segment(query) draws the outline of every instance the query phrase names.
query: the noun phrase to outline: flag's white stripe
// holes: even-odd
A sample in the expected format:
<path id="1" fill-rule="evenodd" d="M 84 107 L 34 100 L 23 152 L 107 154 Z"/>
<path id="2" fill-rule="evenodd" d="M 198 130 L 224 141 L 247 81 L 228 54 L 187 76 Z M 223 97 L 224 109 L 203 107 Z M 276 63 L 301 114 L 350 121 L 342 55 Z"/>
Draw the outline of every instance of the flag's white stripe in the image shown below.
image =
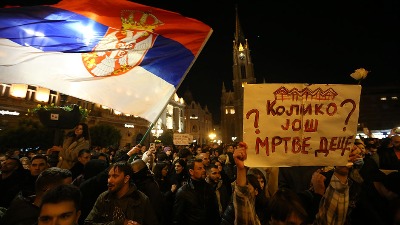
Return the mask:
<path id="1" fill-rule="evenodd" d="M 136 67 L 126 74 L 118 76 L 103 78 L 95 78 L 90 75 L 82 63 L 81 54 L 77 53 L 42 53 L 31 47 L 22 47 L 10 44 L 9 40 L 0 39 L 0 49 L 7 49 L 7 51 L 0 53 L 0 82 L 7 83 L 23 83 L 45 87 L 72 96 L 89 101 L 107 106 L 119 111 L 142 117 L 151 122 L 155 120 L 175 91 L 174 86 L 154 75 L 141 67 Z M 53 61 L 56 65 L 51 65 Z M 14 62 L 19 59 L 17 63 Z"/>

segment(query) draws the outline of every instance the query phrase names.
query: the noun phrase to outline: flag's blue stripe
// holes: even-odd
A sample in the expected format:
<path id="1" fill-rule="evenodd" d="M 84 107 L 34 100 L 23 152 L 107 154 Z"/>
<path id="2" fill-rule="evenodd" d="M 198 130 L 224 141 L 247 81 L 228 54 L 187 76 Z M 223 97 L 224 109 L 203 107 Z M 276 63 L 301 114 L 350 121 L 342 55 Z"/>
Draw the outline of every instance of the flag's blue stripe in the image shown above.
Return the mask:
<path id="1" fill-rule="evenodd" d="M 0 38 L 6 38 L 14 42 L 24 46 L 31 46 L 46 52 L 48 51 L 67 52 L 90 52 L 107 31 L 108 27 L 81 15 L 68 11 L 47 6 L 34 6 L 32 7 L 5 8 L 0 10 Z"/>
<path id="2" fill-rule="evenodd" d="M 186 48 L 180 43 L 164 37 L 162 36 L 158 36 L 152 48 L 148 52 L 145 56 L 143 61 L 140 66 L 171 84 L 175 87 L 180 84 L 180 82 L 186 71 L 191 64 L 194 59 L 194 56 L 191 51 Z"/>
<path id="3" fill-rule="evenodd" d="M 108 27 L 82 16 L 69 11 L 64 10 L 47 6 L 33 6 L 35 7 L 12 8 L 0 9 L 0 38 L 6 38 L 24 46 L 31 46 L 46 52 L 53 51 L 69 53 L 76 52 L 90 52 L 104 36 Z M 158 36 L 153 46 L 146 54 L 143 61 L 140 66 L 169 83 L 177 87 L 180 83 L 186 71 L 193 61 L 194 57 L 191 51 L 186 48 L 180 43 L 162 36 Z M 91 30 L 93 35 L 91 39 L 84 37 Z"/>

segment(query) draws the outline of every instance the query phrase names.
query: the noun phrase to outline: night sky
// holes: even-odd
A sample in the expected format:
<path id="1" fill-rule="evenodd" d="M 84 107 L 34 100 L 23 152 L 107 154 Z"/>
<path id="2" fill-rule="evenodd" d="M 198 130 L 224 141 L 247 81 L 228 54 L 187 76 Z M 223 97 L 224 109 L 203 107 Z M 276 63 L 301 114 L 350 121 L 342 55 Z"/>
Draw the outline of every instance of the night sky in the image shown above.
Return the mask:
<path id="1" fill-rule="evenodd" d="M 199 1 L 195 3 L 191 1 L 169 0 L 167 1 L 136 1 L 140 3 L 153 6 L 180 13 L 185 16 L 197 19 L 209 25 L 214 31 L 199 57 L 178 90 L 180 97 L 189 88 L 193 94 L 194 99 L 202 105 L 206 105 L 213 114 L 215 122 L 219 122 L 221 89 L 223 81 L 228 90 L 232 90 L 232 44 L 235 28 L 235 5 L 237 4 L 242 29 L 249 43 L 257 82 L 278 83 L 312 83 L 335 84 L 358 84 L 350 75 L 354 70 L 362 67 L 370 71 L 366 80 L 362 81 L 361 85 L 368 86 L 391 84 L 396 84 L 400 86 L 400 17 L 400 1 L 392 0 L 372 1 L 368 0 L 352 1 L 304 1 L 293 0 L 265 1 L 235 1 L 230 4 L 220 5 L 212 4 L 218 1 Z"/>
<path id="2" fill-rule="evenodd" d="M 242 29 L 249 44 L 257 82 L 278 83 L 312 83 L 335 84 L 354 84 L 358 82 L 349 76 L 354 70 L 362 67 L 370 71 L 367 78 L 360 84 L 368 86 L 391 84 L 400 85 L 399 55 L 400 51 L 400 0 L 383 0 L 377 1 L 367 0 L 309 1 L 287 0 L 256 1 L 248 0 L 223 1 L 211 0 L 194 1 L 174 0 L 139 0 L 134 2 L 177 12 L 184 16 L 196 19 L 205 23 L 214 30 L 209 40 L 178 90 L 178 95 L 182 97 L 184 92 L 190 88 L 195 100 L 203 106 L 207 105 L 213 115 L 215 122 L 219 122 L 221 89 L 223 81 L 228 90 L 232 90 L 232 45 L 235 28 L 235 5 L 237 4 Z M 35 0 L 28 3 L 54 3 L 59 1 L 43 1 Z M 16 5 L 19 1 L 7 0 L 2 3 L 11 2 Z"/>

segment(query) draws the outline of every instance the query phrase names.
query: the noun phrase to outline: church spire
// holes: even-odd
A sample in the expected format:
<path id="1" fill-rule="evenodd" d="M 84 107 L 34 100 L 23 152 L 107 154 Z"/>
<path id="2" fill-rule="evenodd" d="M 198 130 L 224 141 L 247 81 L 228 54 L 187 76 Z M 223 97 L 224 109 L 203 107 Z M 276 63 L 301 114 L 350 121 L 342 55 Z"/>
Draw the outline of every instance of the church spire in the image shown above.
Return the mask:
<path id="1" fill-rule="evenodd" d="M 241 43 L 243 46 L 246 42 L 243 31 L 242 30 L 240 24 L 238 13 L 238 8 L 237 3 L 235 8 L 236 10 L 236 18 L 235 35 L 235 42 L 238 47 Z"/>
<path id="2" fill-rule="evenodd" d="M 222 93 L 225 93 L 226 91 L 225 85 L 223 80 L 222 89 Z"/>

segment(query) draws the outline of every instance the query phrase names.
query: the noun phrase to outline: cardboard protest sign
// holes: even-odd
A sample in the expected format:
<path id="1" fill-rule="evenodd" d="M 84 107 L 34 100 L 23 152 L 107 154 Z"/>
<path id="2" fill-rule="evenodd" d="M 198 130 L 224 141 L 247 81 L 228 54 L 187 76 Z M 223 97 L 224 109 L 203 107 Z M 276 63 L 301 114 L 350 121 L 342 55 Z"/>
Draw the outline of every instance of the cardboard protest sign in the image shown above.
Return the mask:
<path id="1" fill-rule="evenodd" d="M 244 86 L 243 137 L 249 148 L 246 166 L 253 167 L 284 166 L 322 166 L 345 165 L 351 148 L 356 137 L 361 89 L 361 85 L 293 84 L 248 84 Z"/>
<path id="2" fill-rule="evenodd" d="M 176 145 L 190 145 L 193 141 L 193 136 L 189 134 L 185 134 L 175 133 L 173 135 L 173 144 Z"/>

